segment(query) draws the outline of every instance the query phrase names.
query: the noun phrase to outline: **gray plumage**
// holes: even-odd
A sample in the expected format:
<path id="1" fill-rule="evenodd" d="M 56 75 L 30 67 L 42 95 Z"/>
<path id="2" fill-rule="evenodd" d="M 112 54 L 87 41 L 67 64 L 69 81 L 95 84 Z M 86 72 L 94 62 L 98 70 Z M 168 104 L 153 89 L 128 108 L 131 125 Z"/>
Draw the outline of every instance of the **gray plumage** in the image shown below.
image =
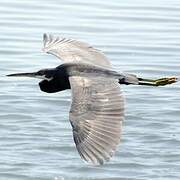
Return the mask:
<path id="1" fill-rule="evenodd" d="M 75 64 L 79 65 L 75 67 L 82 67 L 82 70 L 74 71 L 72 69 L 68 72 L 76 72 L 71 76 L 69 77 L 72 93 L 72 101 L 69 118 L 72 126 L 74 139 L 78 152 L 83 159 L 94 164 L 102 164 L 109 159 L 114 153 L 120 141 L 122 122 L 124 118 L 124 100 L 117 79 L 124 76 L 111 70 L 111 65 L 108 59 L 104 55 L 104 54 L 85 43 L 69 39 L 49 36 L 45 34 L 44 37 L 44 46 L 43 50 L 48 53 L 55 55 L 61 59 L 66 63 Z M 86 76 L 85 66 L 87 66 L 88 71 Z M 90 72 L 89 68 L 92 67 L 92 71 Z M 109 76 L 110 73 L 113 76 Z"/>
<path id="2" fill-rule="evenodd" d="M 58 67 L 47 69 L 42 69 L 35 72 L 10 74 L 6 76 L 23 77 L 33 77 L 43 79 L 39 82 L 39 86 L 42 91 L 49 93 L 59 92 L 68 89 L 72 89 L 72 102 L 69 117 L 73 130 L 73 136 L 78 151 L 81 157 L 86 161 L 95 164 L 102 164 L 106 161 L 108 161 L 115 151 L 121 139 L 122 123 L 124 119 L 124 101 L 123 96 L 120 90 L 120 84 L 130 84 L 152 86 L 162 86 L 180 81 L 178 77 L 174 77 L 155 79 L 148 79 L 140 78 L 135 75 L 129 74 L 119 73 L 113 70 L 109 60 L 105 57 L 103 53 L 96 49 L 86 43 L 70 39 L 55 37 L 44 34 L 44 45 L 43 50 L 48 53 L 52 54 L 63 60 L 65 62 Z"/>

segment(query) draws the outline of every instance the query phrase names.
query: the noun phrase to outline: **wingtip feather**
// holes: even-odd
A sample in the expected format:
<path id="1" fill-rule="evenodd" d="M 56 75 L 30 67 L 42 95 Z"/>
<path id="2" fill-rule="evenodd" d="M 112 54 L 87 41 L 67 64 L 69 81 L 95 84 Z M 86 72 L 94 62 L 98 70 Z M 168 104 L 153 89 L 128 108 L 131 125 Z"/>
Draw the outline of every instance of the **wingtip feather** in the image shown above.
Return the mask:
<path id="1" fill-rule="evenodd" d="M 43 36 L 43 49 L 42 47 L 43 52 L 44 52 L 48 53 L 49 49 L 49 45 L 50 45 L 53 39 L 53 36 L 50 34 L 44 33 Z"/>
<path id="2" fill-rule="evenodd" d="M 44 33 L 43 36 L 43 41 L 45 42 L 46 41 L 48 36 L 47 33 Z"/>

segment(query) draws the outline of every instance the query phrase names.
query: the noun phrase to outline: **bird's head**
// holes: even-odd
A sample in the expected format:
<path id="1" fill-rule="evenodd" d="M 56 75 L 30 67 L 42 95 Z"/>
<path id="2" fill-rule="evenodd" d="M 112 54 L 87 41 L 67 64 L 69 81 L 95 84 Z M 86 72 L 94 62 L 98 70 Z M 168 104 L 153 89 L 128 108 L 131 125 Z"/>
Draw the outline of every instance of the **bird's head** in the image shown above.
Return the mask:
<path id="1" fill-rule="evenodd" d="M 50 69 L 43 69 L 36 72 L 26 73 L 22 73 L 10 74 L 6 76 L 13 77 L 30 77 L 42 79 L 43 80 L 39 82 L 39 86 L 42 91 L 49 93 L 53 93 L 61 91 L 68 89 L 70 89 L 70 85 L 69 81 L 68 76 L 67 77 L 65 73 L 63 76 L 57 68 L 54 68 Z"/>
<path id="2" fill-rule="evenodd" d="M 6 76 L 13 77 L 31 77 L 45 80 L 49 81 L 53 79 L 56 73 L 56 71 L 53 67 L 53 69 L 43 69 L 36 72 L 24 73 L 20 73 L 10 74 Z"/>

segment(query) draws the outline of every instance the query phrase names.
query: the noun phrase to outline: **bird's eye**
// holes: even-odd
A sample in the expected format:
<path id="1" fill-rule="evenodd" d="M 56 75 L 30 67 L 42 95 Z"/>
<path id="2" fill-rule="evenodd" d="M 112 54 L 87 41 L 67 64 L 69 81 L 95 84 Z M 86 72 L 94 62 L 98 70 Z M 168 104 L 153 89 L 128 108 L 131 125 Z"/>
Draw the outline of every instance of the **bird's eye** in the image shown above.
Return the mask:
<path id="1" fill-rule="evenodd" d="M 41 70 L 37 73 L 40 75 L 44 75 L 45 73 L 45 71 L 43 70 Z"/>

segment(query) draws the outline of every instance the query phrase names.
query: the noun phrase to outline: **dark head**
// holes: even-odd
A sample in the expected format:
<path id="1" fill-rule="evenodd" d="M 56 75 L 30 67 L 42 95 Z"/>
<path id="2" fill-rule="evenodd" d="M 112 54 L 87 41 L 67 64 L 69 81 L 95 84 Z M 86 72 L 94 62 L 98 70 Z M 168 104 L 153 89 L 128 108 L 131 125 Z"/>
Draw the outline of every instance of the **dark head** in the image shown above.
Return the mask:
<path id="1" fill-rule="evenodd" d="M 36 78 L 43 79 L 39 84 L 41 90 L 48 93 L 53 93 L 61 91 L 66 89 L 70 89 L 70 85 L 68 77 L 66 74 L 63 74 L 59 72 L 60 70 L 56 68 L 51 68 L 53 69 L 43 69 L 39 71 L 30 73 L 24 73 L 10 74 L 6 76 L 21 77 L 31 77 Z"/>

